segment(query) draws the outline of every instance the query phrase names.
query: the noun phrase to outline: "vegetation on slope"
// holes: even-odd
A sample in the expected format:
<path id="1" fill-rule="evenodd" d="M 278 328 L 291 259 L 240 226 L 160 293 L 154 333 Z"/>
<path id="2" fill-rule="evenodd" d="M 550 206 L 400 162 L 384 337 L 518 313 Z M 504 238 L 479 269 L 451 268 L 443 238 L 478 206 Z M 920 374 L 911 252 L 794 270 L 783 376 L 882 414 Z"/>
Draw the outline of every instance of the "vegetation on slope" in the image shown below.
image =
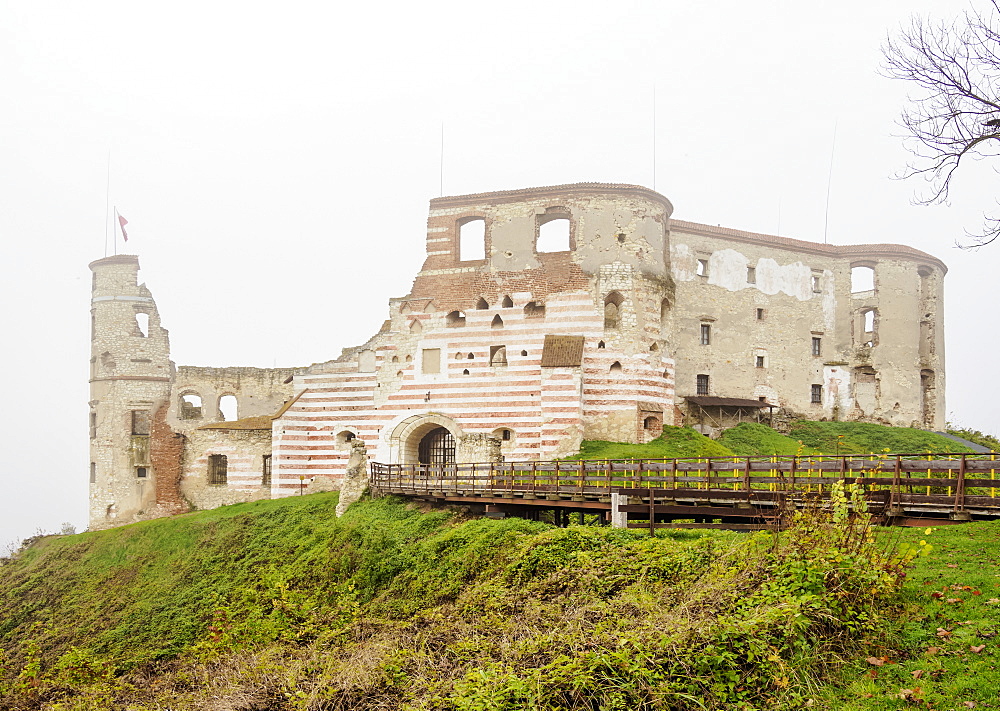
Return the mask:
<path id="1" fill-rule="evenodd" d="M 718 441 L 729 449 L 734 455 L 745 456 L 789 455 L 818 453 L 818 450 L 804 446 L 802 442 L 792 437 L 786 436 L 765 425 L 756 423 L 742 423 L 735 427 L 725 430 L 720 437 Z"/>
<path id="2" fill-rule="evenodd" d="M 1000 452 L 1000 439 L 991 435 L 969 428 L 954 428 L 950 427 L 946 429 L 946 433 L 965 439 L 995 452 Z"/>
<path id="3" fill-rule="evenodd" d="M 458 520 L 446 513 L 420 513 L 395 500 L 362 501 L 339 519 L 332 518 L 335 494 L 240 505 L 77 536 L 45 539 L 0 568 L 0 707 L 11 709 L 242 709 L 685 709 L 791 709 L 806 706 L 836 662 L 875 630 L 882 610 L 900 586 L 904 561 L 886 554 L 860 529 L 813 518 L 783 535 L 671 531 L 657 539 L 635 531 L 590 527 L 555 528 L 521 520 Z"/>
<path id="4" fill-rule="evenodd" d="M 915 454 L 928 452 L 939 453 L 960 453 L 973 451 L 964 445 L 932 432 L 913 428 L 893 427 L 857 422 L 824 422 L 803 420 L 793 424 L 790 429 L 789 436 L 802 441 L 805 446 L 814 448 L 826 454 L 878 454 L 884 452 Z"/>
<path id="5" fill-rule="evenodd" d="M 728 448 L 691 428 L 683 427 L 664 426 L 662 436 L 648 443 L 642 445 L 595 440 L 584 440 L 581 446 L 580 454 L 569 459 L 618 459 L 641 458 L 645 459 L 732 456 L 732 452 Z"/>

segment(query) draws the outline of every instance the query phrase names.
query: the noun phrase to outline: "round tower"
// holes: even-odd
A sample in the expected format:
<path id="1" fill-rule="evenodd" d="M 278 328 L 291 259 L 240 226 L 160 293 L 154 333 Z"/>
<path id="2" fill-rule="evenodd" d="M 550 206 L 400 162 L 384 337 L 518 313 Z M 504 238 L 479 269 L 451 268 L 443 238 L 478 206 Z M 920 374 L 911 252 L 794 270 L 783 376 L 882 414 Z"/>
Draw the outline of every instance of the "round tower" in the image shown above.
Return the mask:
<path id="1" fill-rule="evenodd" d="M 161 328 L 158 312 L 149 290 L 138 282 L 139 261 L 135 255 L 118 255 L 93 261 L 89 266 L 93 273 L 92 290 L 89 424 L 90 428 L 90 529 L 101 529 L 132 520 L 152 506 L 155 499 L 155 472 L 150 456 L 150 435 L 156 409 L 169 397 L 172 371 L 167 330 Z"/>

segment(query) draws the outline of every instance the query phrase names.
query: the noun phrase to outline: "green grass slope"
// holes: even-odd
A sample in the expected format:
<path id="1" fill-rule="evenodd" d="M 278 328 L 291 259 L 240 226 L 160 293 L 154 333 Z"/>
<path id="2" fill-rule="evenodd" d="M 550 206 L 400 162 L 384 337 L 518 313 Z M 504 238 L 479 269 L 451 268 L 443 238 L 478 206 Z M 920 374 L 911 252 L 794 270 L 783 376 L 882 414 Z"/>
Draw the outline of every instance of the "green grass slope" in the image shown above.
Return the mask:
<path id="1" fill-rule="evenodd" d="M 793 439 L 802 441 L 804 445 L 826 454 L 879 454 L 886 450 L 893 453 L 919 454 L 924 452 L 943 453 L 955 453 L 972 452 L 969 448 L 955 441 L 932 432 L 913 428 L 895 427 L 853 422 L 823 422 L 802 420 L 793 424 L 788 435 Z"/>
<path id="2" fill-rule="evenodd" d="M 568 459 L 646 459 L 732 456 L 732 452 L 724 445 L 690 428 L 665 426 L 660 437 L 646 444 L 634 444 L 594 440 L 584 440 L 581 446 L 580 454 Z"/>
<path id="3" fill-rule="evenodd" d="M 592 527 L 557 528 L 521 520 L 464 520 L 442 512 L 423 513 L 392 499 L 358 502 L 340 520 L 332 517 L 337 495 L 320 494 L 246 504 L 75 536 L 47 538 L 0 567 L 0 709 L 63 711 L 197 709 L 265 710 L 400 709 L 470 710 L 475 709 L 799 709 L 809 704 L 841 659 L 862 651 L 901 583 L 899 562 L 866 543 L 863 534 L 818 520 L 782 535 L 673 531 L 652 539 L 643 532 Z"/>

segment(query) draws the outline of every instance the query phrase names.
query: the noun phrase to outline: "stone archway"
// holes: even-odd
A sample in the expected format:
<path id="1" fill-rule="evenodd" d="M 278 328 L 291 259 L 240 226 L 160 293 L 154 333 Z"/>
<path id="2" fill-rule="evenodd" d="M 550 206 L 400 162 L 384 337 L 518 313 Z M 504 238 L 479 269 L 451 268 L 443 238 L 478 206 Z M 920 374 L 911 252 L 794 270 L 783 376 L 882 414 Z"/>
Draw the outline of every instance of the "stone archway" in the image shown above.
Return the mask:
<path id="1" fill-rule="evenodd" d="M 436 436 L 436 457 L 447 456 L 450 438 L 450 463 L 456 460 L 456 445 L 464 434 L 461 429 L 452 419 L 432 412 L 408 417 L 394 428 L 390 437 L 390 444 L 393 463 L 415 464 L 421 462 L 421 444 L 427 438 L 424 449 L 435 449 L 431 444 L 432 434 Z"/>

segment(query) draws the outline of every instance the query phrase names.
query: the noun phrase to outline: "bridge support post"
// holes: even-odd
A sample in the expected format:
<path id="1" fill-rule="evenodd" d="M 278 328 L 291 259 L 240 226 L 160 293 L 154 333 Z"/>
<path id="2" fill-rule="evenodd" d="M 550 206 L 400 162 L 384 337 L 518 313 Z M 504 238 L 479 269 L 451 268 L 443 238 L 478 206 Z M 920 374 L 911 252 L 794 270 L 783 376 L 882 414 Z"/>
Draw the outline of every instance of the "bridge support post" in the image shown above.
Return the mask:
<path id="1" fill-rule="evenodd" d="M 628 522 L 628 517 L 627 512 L 621 510 L 621 507 L 628 504 L 628 496 L 620 493 L 611 492 L 611 525 L 615 528 L 627 528 Z"/>

